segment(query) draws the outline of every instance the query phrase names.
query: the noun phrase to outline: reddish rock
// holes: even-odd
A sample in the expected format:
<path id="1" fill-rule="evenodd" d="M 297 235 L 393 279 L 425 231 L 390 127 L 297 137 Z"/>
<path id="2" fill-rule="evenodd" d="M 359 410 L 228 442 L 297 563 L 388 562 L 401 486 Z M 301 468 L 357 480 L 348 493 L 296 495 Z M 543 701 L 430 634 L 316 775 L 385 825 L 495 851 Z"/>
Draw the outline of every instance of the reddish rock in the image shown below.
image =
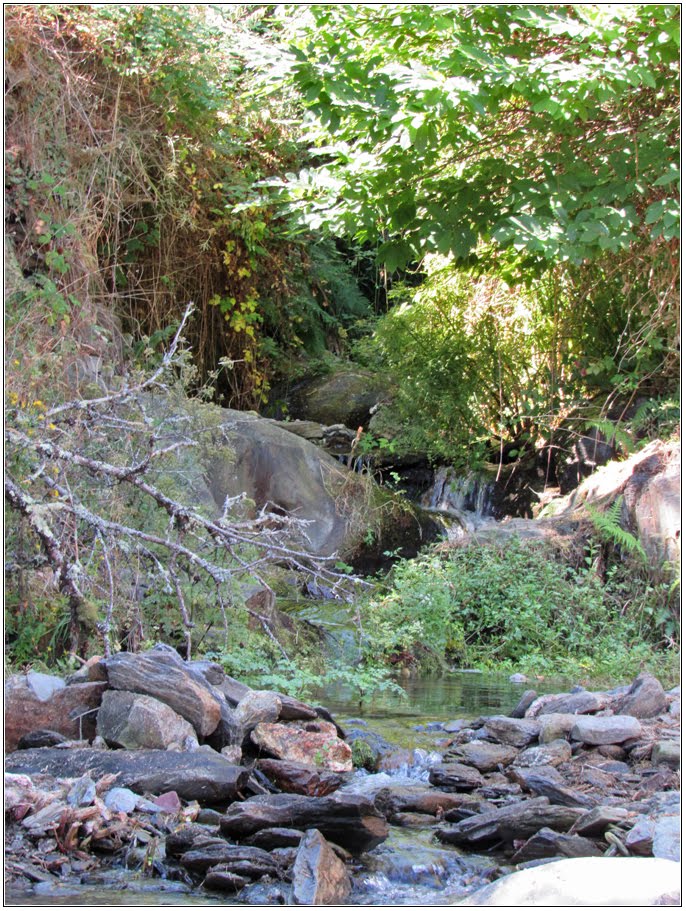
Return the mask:
<path id="1" fill-rule="evenodd" d="M 324 796 L 338 789 L 344 781 L 343 776 L 339 773 L 322 770 L 317 770 L 303 764 L 273 759 L 262 759 L 257 762 L 257 769 L 262 772 L 283 792 L 301 794 L 308 796 Z"/>
<path id="2" fill-rule="evenodd" d="M 257 725 L 251 734 L 251 739 L 262 750 L 280 759 L 337 772 L 351 771 L 353 767 L 351 747 L 339 738 L 334 724 L 321 720 L 314 722 L 296 722 L 288 724 L 278 724 L 262 723 Z"/>
<path id="3" fill-rule="evenodd" d="M 41 700 L 28 684 L 26 675 L 9 677 L 5 686 L 5 752 L 15 751 L 21 737 L 34 731 L 47 729 L 61 734 L 70 739 L 94 739 L 96 732 L 96 714 L 108 684 L 100 682 L 69 685 L 57 690 L 46 700 Z"/>

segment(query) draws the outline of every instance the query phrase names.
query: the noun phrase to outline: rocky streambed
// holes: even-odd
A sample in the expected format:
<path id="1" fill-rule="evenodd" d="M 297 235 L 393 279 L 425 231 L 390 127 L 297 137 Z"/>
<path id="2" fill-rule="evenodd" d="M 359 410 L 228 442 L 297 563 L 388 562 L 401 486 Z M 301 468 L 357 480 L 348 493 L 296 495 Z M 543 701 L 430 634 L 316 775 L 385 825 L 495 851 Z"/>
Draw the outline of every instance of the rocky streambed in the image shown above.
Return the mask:
<path id="1" fill-rule="evenodd" d="M 6 689 L 5 849 L 8 893 L 52 899 L 85 883 L 107 890 L 153 890 L 164 904 L 174 892 L 182 902 L 277 904 L 397 904 L 500 903 L 493 891 L 517 877 L 535 876 L 542 905 L 559 860 L 602 864 L 603 872 L 629 861 L 640 864 L 641 881 L 662 904 L 677 901 L 669 875 L 647 876 L 657 862 L 677 869 L 680 856 L 679 742 L 680 691 L 667 692 L 647 673 L 616 690 L 543 695 L 528 690 L 510 713 L 449 721 L 434 726 L 430 750 L 399 751 L 360 723 L 337 723 L 326 710 L 277 693 L 253 690 L 225 675 L 219 666 L 205 661 L 185 662 L 169 647 L 159 646 L 148 652 L 94 660 L 68 681 L 33 673 L 8 679 Z"/>

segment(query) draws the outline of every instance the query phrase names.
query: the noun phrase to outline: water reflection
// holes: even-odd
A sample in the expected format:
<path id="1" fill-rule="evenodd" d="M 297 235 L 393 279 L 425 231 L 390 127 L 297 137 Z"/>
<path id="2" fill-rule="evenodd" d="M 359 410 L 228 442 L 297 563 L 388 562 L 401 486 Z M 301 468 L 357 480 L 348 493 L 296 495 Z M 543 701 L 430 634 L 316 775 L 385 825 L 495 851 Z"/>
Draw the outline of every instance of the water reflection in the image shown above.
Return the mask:
<path id="1" fill-rule="evenodd" d="M 438 678 L 411 678 L 398 681 L 406 693 L 405 698 L 389 694 L 381 694 L 361 702 L 352 689 L 337 685 L 326 686 L 313 694 L 313 701 L 328 707 L 334 714 L 351 715 L 368 719 L 391 717 L 423 724 L 433 721 L 447 721 L 459 718 L 472 719 L 484 714 L 509 714 L 517 704 L 524 690 L 537 687 L 530 683 L 512 683 L 507 676 L 464 671 L 455 671 Z M 547 679 L 539 692 L 560 692 L 569 688 L 569 682 L 561 679 Z"/>

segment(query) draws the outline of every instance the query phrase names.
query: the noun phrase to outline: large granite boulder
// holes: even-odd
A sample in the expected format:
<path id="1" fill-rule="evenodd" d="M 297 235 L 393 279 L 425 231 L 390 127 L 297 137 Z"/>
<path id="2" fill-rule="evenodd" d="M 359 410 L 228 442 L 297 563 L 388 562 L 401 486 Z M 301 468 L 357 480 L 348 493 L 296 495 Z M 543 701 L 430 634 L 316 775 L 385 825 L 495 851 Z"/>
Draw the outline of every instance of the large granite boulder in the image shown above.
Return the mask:
<path id="1" fill-rule="evenodd" d="M 627 906 L 680 905 L 681 875 L 680 864 L 668 860 L 652 858 L 603 858 L 593 857 L 560 860 L 516 872 L 470 894 L 460 905 L 511 907 Z"/>
<path id="2" fill-rule="evenodd" d="M 291 391 L 288 397 L 290 414 L 295 417 L 328 425 L 342 424 L 349 428 L 356 429 L 360 426 L 367 428 L 374 408 L 388 396 L 387 383 L 381 378 L 366 371 L 349 369 L 335 372 L 325 376 L 303 381 Z"/>

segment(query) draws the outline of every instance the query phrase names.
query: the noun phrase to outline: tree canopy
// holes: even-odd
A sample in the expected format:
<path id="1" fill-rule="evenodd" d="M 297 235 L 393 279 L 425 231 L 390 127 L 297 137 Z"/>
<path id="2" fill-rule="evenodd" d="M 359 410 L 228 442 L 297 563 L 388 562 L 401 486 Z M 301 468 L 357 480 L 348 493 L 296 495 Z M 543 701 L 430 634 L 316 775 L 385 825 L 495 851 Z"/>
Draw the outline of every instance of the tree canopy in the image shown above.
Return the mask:
<path id="1" fill-rule="evenodd" d="M 313 166 L 272 183 L 297 203 L 305 224 L 375 243 L 383 235 L 382 255 L 391 270 L 430 252 L 450 253 L 459 261 L 495 256 L 491 244 L 521 253 L 529 265 L 566 261 L 578 263 L 604 252 L 625 250 L 638 240 L 674 239 L 679 233 L 678 162 L 680 13 L 678 5 L 401 5 L 359 6 L 344 4 L 290 10 L 291 57 L 282 67 L 307 111 L 303 135 L 314 157 Z"/>

